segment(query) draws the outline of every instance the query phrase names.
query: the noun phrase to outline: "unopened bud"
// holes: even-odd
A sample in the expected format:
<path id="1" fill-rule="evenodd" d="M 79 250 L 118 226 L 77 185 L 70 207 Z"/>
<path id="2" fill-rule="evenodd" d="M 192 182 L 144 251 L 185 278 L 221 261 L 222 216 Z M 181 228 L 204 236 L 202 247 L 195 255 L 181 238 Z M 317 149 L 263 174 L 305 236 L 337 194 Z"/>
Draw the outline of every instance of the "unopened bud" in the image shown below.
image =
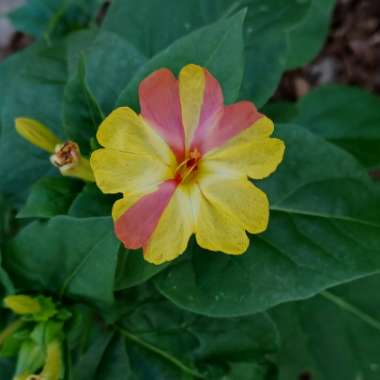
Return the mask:
<path id="1" fill-rule="evenodd" d="M 29 314 L 33 314 L 37 313 L 41 311 L 41 306 L 39 302 L 35 299 L 29 296 L 23 295 L 12 295 L 4 298 L 4 303 L 5 307 L 11 309 L 14 313 L 22 315 Z"/>
<path id="2" fill-rule="evenodd" d="M 55 340 L 48 344 L 47 351 L 47 355 L 45 365 L 40 375 L 42 377 L 35 380 L 59 380 L 63 372 L 63 367 L 62 348 L 61 341 Z"/>
<path id="3" fill-rule="evenodd" d="M 33 119 L 25 118 L 20 117 L 15 119 L 15 125 L 17 133 L 29 142 L 50 153 L 53 153 L 56 145 L 60 143 L 60 139 L 45 126 L 41 123 Z"/>

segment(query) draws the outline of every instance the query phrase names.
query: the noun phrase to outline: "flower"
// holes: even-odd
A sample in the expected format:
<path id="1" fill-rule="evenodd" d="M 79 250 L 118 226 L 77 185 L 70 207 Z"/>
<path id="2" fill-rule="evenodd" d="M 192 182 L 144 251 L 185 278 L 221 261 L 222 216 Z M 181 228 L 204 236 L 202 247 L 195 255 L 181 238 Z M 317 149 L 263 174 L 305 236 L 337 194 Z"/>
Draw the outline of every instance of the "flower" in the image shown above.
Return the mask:
<path id="1" fill-rule="evenodd" d="M 19 117 L 15 121 L 16 130 L 18 134 L 28 141 L 51 154 L 50 159 L 51 163 L 59 169 L 62 175 L 80 178 L 86 181 L 92 182 L 95 180 L 88 160 L 81 155 L 79 147 L 75 142 L 69 141 L 63 142 L 49 130 L 46 126 L 35 120 L 27 118 Z"/>
<path id="2" fill-rule="evenodd" d="M 261 179 L 271 174 L 282 160 L 285 147 L 281 140 L 269 137 L 273 131 L 273 123 L 266 117 L 258 112 L 252 103 L 243 101 L 225 107 L 221 88 L 217 80 L 205 69 L 191 63 L 182 69 L 177 80 L 170 70 L 164 68 L 154 72 L 142 81 L 139 88 L 141 115 L 126 107 L 117 108 L 102 122 L 97 133 L 98 142 L 105 148 L 93 152 L 90 160 L 97 184 L 104 193 L 123 193 L 123 198 L 114 203 L 113 212 L 116 234 L 128 249 L 143 248 L 144 258 L 151 263 L 160 264 L 174 259 L 185 251 L 190 237 L 194 233 L 199 246 L 209 250 L 235 255 L 244 253 L 250 244 L 246 232 L 254 234 L 261 233 L 267 228 L 269 215 L 269 203 L 265 194 L 247 179 Z"/>

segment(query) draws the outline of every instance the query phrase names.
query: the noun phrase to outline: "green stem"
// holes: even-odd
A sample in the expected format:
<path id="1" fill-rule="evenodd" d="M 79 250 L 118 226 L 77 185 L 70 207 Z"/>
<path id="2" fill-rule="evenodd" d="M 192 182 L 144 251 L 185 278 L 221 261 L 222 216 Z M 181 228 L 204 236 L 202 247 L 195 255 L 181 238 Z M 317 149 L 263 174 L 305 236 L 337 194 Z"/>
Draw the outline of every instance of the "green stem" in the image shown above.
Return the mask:
<path id="1" fill-rule="evenodd" d="M 118 326 L 114 327 L 125 337 L 143 347 L 159 355 L 167 360 L 180 369 L 184 372 L 196 378 L 201 379 L 205 379 L 205 377 L 194 370 L 188 367 L 176 358 L 168 353 L 144 341 L 137 336 L 131 333 L 125 329 Z"/>
<path id="2" fill-rule="evenodd" d="M 347 302 L 343 299 L 327 291 L 325 291 L 321 293 L 321 295 L 330 301 L 346 311 L 357 317 L 362 321 L 377 330 L 380 331 L 380 321 L 377 320 L 371 316 L 365 313 L 358 308 L 351 304 Z"/>

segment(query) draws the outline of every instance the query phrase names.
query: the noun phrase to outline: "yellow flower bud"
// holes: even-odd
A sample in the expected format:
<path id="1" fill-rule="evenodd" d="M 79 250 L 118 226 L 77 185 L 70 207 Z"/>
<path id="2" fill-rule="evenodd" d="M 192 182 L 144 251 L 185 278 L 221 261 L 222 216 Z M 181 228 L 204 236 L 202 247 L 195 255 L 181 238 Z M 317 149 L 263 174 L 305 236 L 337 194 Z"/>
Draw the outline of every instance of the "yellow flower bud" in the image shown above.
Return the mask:
<path id="1" fill-rule="evenodd" d="M 55 147 L 61 142 L 58 137 L 54 134 L 45 126 L 39 122 L 35 120 L 27 118 L 20 117 L 15 119 L 16 132 L 29 142 L 50 153 L 54 153 Z"/>
<path id="2" fill-rule="evenodd" d="M 46 360 L 45 365 L 40 375 L 42 380 L 59 380 L 63 371 L 62 348 L 61 341 L 55 340 L 48 344 L 47 351 L 47 356 Z"/>
<path id="3" fill-rule="evenodd" d="M 23 315 L 28 314 L 33 314 L 37 313 L 41 311 L 41 306 L 39 302 L 33 298 L 29 296 L 23 295 L 12 295 L 4 298 L 4 303 L 5 307 L 11 309 L 14 313 Z"/>

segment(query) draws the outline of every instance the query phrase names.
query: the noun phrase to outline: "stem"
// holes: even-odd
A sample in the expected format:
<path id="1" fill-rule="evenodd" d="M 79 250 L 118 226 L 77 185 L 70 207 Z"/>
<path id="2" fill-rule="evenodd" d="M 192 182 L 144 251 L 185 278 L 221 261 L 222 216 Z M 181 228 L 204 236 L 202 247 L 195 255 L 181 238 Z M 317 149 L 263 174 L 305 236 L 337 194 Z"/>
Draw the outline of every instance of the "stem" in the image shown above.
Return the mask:
<path id="1" fill-rule="evenodd" d="M 191 375 L 196 378 L 201 379 L 205 379 L 205 377 L 196 371 L 188 367 L 176 358 L 170 354 L 144 341 L 137 336 L 131 333 L 125 329 L 118 326 L 114 327 L 124 336 L 130 340 L 147 349 L 161 356 L 184 372 Z"/>
<path id="2" fill-rule="evenodd" d="M 380 321 L 377 320 L 371 316 L 365 313 L 358 308 L 345 301 L 345 300 L 327 291 L 325 291 L 321 293 L 321 295 L 330 301 L 343 309 L 348 312 L 357 317 L 362 321 L 377 330 L 380 331 Z"/>

